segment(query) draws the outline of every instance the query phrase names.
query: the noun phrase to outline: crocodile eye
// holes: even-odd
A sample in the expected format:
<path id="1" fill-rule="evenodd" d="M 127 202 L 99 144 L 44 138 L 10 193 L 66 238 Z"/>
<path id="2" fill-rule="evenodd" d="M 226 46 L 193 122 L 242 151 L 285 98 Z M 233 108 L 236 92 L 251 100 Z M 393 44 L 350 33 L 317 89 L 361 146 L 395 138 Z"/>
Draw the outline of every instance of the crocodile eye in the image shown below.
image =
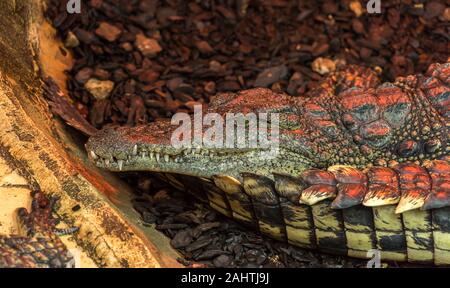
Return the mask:
<path id="1" fill-rule="evenodd" d="M 406 140 L 402 142 L 401 142 L 398 147 L 397 150 L 398 155 L 402 157 L 408 157 L 417 154 L 418 150 L 419 150 L 419 146 L 417 142 L 412 140 Z"/>
<path id="2" fill-rule="evenodd" d="M 431 140 L 427 141 L 424 145 L 425 152 L 429 154 L 435 153 L 437 151 L 441 148 L 441 144 L 440 140 L 436 139 Z"/>

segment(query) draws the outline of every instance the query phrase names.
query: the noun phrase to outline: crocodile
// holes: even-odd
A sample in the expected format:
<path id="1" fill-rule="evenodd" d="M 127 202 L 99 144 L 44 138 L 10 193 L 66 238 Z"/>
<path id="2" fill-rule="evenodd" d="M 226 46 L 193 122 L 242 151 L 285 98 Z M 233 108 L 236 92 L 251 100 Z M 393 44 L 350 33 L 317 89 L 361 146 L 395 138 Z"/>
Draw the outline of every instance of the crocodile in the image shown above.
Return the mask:
<path id="1" fill-rule="evenodd" d="M 17 208 L 14 213 L 19 232 L 20 233 L 12 235 L 0 235 L 0 268 L 65 268 L 74 267 L 75 263 L 74 257 L 59 237 L 60 235 L 69 234 L 76 232 L 77 228 L 58 229 L 56 226 L 59 220 L 53 217 L 53 208 L 57 199 L 53 198 L 49 199 L 42 191 L 31 191 L 32 200 L 31 207 L 31 212 L 29 213 L 26 208 Z"/>
<path id="2" fill-rule="evenodd" d="M 223 116 L 227 113 L 264 113 L 278 116 L 278 146 L 275 155 L 267 146 L 240 148 L 198 145 L 180 147 L 172 144 L 172 138 L 177 128 L 168 118 L 137 127 L 106 127 L 90 137 L 86 145 L 89 157 L 98 167 L 112 171 L 152 171 L 176 187 L 189 192 L 223 214 L 259 231 L 263 234 L 299 247 L 358 258 L 367 258 L 378 252 L 382 260 L 450 265 L 450 173 L 448 135 L 450 108 L 450 63 L 437 63 L 430 66 L 426 73 L 396 78 L 394 82 L 381 83 L 377 73 L 370 69 L 351 65 L 330 75 L 314 89 L 301 97 L 294 97 L 262 88 L 256 88 L 235 93 L 222 93 L 213 97 L 205 111 Z M 204 135 L 208 130 L 207 126 L 192 132 Z M 253 130 L 238 136 L 248 141 Z"/>

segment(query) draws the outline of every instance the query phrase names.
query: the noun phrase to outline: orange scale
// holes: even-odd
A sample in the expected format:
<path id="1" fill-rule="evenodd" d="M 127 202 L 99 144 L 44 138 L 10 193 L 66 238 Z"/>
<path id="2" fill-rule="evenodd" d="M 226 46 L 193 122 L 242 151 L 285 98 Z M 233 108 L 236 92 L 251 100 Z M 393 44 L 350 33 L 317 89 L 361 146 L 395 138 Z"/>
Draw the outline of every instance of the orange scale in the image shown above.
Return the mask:
<path id="1" fill-rule="evenodd" d="M 389 106 L 403 104 L 407 104 L 411 103 L 411 102 L 408 97 L 400 88 L 396 87 L 384 87 L 377 89 L 376 95 L 377 95 L 379 106 L 384 108 Z"/>
<path id="2" fill-rule="evenodd" d="M 367 92 L 362 92 L 360 91 L 359 93 L 354 95 L 350 94 L 345 96 L 340 102 L 344 109 L 350 111 L 360 107 L 364 105 L 370 105 L 374 107 L 374 110 L 378 108 L 377 98 L 371 93 Z"/>
<path id="3" fill-rule="evenodd" d="M 391 131 L 391 128 L 383 121 L 376 121 L 378 122 L 373 122 L 369 124 L 362 127 L 362 134 L 369 136 L 369 135 L 374 136 L 382 136 L 389 135 Z"/>
<path id="4" fill-rule="evenodd" d="M 332 203 L 331 206 L 334 209 L 344 209 L 358 205 L 362 203 L 367 191 L 366 185 L 362 184 L 338 184 L 337 188 L 337 192 L 338 192 L 337 196 Z"/>
<path id="5" fill-rule="evenodd" d="M 336 179 L 339 183 L 354 183 L 358 184 L 367 182 L 367 178 L 365 174 L 361 171 L 351 166 L 341 165 L 335 165 L 328 168 L 329 172 L 333 173 Z"/>
<path id="6" fill-rule="evenodd" d="M 328 185 L 333 185 L 333 186 L 337 184 L 336 180 L 333 174 L 330 172 L 322 170 L 314 169 L 304 171 L 301 175 L 302 180 L 309 185 L 321 184 Z"/>

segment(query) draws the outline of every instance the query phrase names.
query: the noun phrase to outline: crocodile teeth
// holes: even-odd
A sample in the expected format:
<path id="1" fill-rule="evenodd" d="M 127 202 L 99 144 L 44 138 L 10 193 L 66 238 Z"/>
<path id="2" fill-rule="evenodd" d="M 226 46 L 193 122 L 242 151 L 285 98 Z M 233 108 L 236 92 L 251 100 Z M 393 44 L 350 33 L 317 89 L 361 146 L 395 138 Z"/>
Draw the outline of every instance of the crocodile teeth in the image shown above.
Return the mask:
<path id="1" fill-rule="evenodd" d="M 146 152 L 141 152 L 141 156 L 142 158 L 146 158 Z"/>
<path id="2" fill-rule="evenodd" d="M 158 153 L 156 153 L 156 161 L 159 162 L 160 158 L 160 154 Z"/>
<path id="3" fill-rule="evenodd" d="M 123 165 L 123 160 L 118 160 L 118 166 L 120 171 L 122 171 Z"/>
<path id="4" fill-rule="evenodd" d="M 98 157 L 95 153 L 94 151 L 90 151 L 90 156 L 91 154 L 92 159 L 96 160 Z"/>
<path id="5" fill-rule="evenodd" d="M 150 152 L 149 155 L 151 159 L 155 159 L 153 158 L 155 157 L 153 152 Z"/>
<path id="6" fill-rule="evenodd" d="M 110 165 L 110 160 L 109 159 L 105 159 L 104 161 L 106 165 Z"/>
<path id="7" fill-rule="evenodd" d="M 183 151 L 183 153 L 186 157 L 190 152 L 190 149 L 187 149 Z"/>
<path id="8" fill-rule="evenodd" d="M 164 157 L 165 162 L 169 162 L 169 155 L 165 154 Z"/>
<path id="9" fill-rule="evenodd" d="M 133 148 L 132 154 L 135 155 L 137 155 L 138 151 L 138 149 L 137 145 L 134 145 Z"/>

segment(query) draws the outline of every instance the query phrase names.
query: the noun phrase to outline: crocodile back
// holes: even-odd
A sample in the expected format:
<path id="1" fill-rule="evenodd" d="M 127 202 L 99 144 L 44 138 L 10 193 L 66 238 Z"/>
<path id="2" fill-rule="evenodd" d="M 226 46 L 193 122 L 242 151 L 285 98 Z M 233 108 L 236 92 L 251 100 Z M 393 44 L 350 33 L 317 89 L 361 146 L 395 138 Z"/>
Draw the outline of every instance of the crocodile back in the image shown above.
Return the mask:
<path id="1" fill-rule="evenodd" d="M 448 143 L 450 108 L 450 63 L 432 65 L 425 75 L 415 75 L 397 78 L 395 82 L 380 84 L 362 72 L 342 71 L 324 81 L 320 86 L 309 93 L 307 98 L 298 100 L 298 124 L 295 130 L 284 129 L 280 134 L 295 152 L 306 154 L 320 169 L 336 164 L 351 165 L 362 168 L 372 164 L 385 166 L 392 162 L 421 161 L 425 159 L 440 159 L 448 154 Z M 363 83 L 356 75 L 360 75 L 368 81 Z"/>

